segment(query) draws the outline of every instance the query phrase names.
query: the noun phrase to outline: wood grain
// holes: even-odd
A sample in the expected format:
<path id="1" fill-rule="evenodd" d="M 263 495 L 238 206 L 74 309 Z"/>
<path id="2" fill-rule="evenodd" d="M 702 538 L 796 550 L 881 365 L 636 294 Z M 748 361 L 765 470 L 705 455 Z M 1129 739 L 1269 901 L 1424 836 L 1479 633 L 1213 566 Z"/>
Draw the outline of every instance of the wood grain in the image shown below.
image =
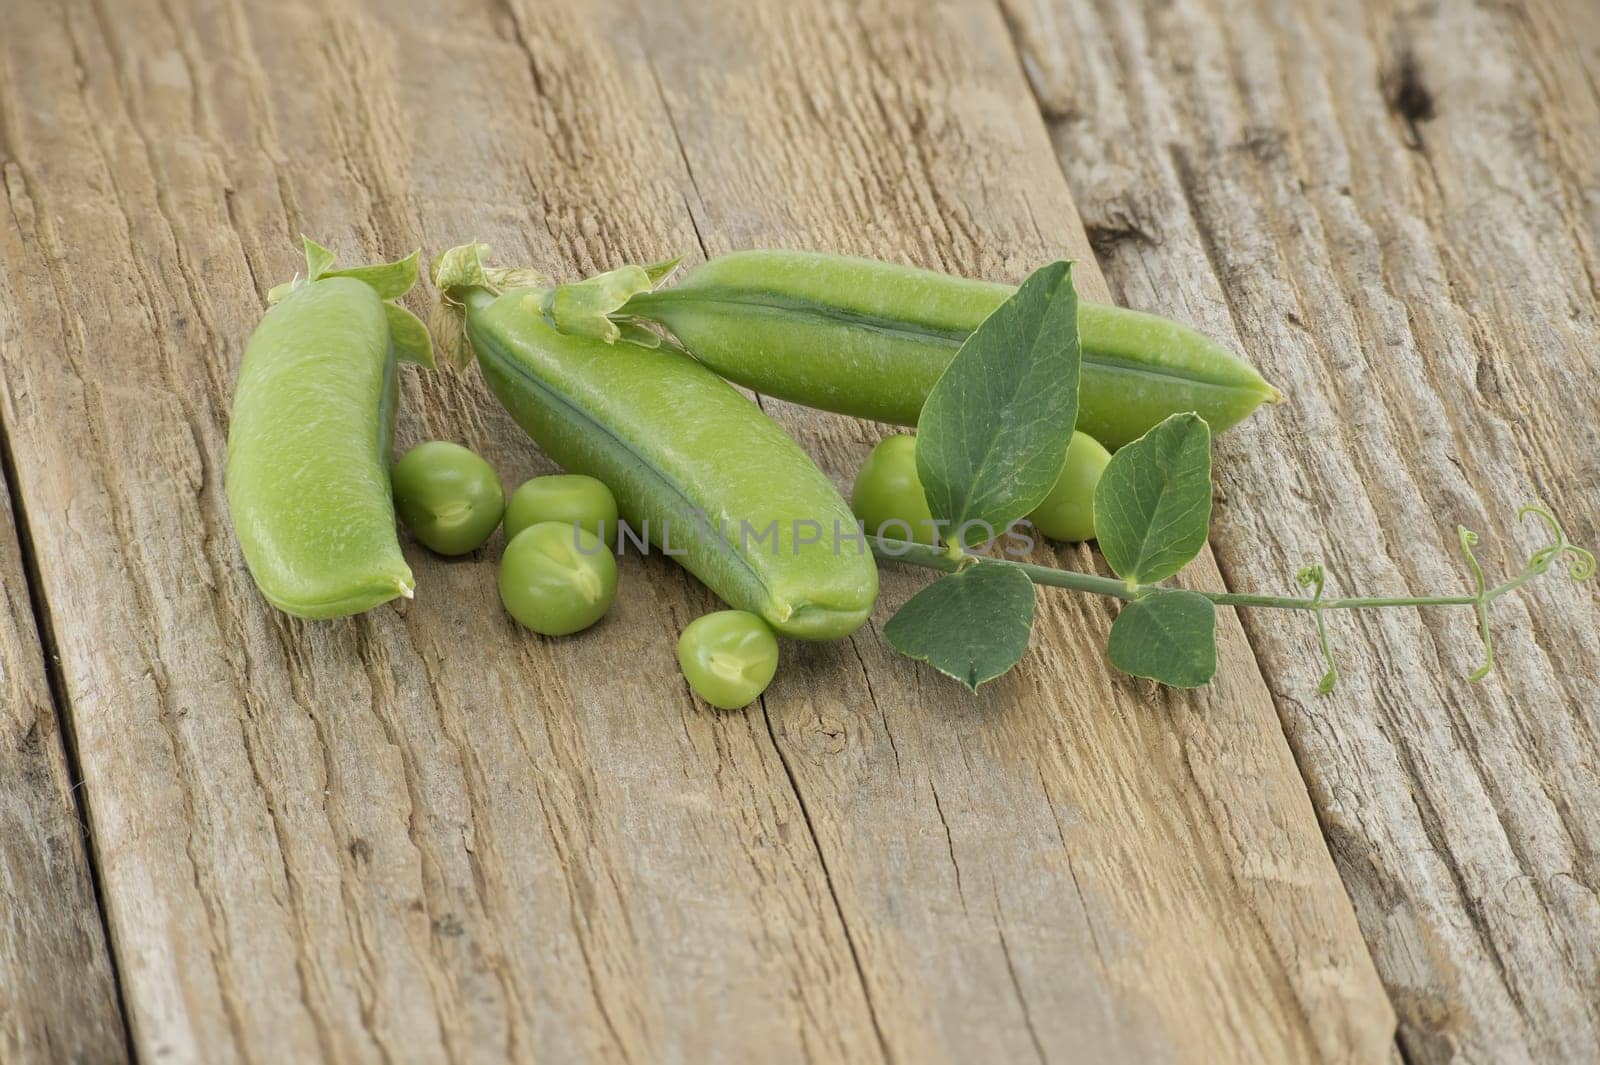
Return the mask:
<path id="1" fill-rule="evenodd" d="M 126 1042 L 103 924 L 97 907 L 57 712 L 50 692 L 4 474 L 0 472 L 0 1061 L 25 1065 L 65 1061 L 125 1061 Z M 9 336 L 0 329 L 0 347 L 9 347 Z"/>
<path id="2" fill-rule="evenodd" d="M 1514 520 L 1518 505 L 1543 499 L 1581 544 L 1600 545 L 1600 308 L 1600 90 L 1600 10 L 1586 3 L 1506 5 L 1339 2 L 1311 5 L 1195 0 L 1145 6 L 1014 0 L 1006 8 L 1069 180 L 1118 299 L 1196 322 L 1244 348 L 1291 401 L 1221 440 L 1214 547 L 1231 589 L 1280 593 L 1303 561 L 1326 558 L 1339 591 L 1458 590 L 1467 583 L 1451 529 L 1458 522 L 1485 534 L 1479 552 L 1495 573 L 1512 573 L 1540 537 Z M 1464 680 L 1483 654 L 1463 610 L 1341 617 L 1333 629 L 1344 676 L 1333 698 L 1311 697 L 1319 667 L 1306 626 L 1258 611 L 1244 620 L 1400 1020 L 1409 1061 L 1589 1061 L 1600 1043 L 1600 841 L 1591 815 L 1600 798 L 1600 598 L 1554 574 L 1493 607 L 1497 673 L 1478 686 Z"/>
<path id="3" fill-rule="evenodd" d="M 1221 621 L 1227 665 L 1212 693 L 1188 699 L 1112 676 L 1101 652 L 1110 615 L 1099 602 L 1044 596 L 1034 659 L 975 706 L 890 651 L 878 627 L 851 640 L 865 668 L 865 691 L 843 691 L 824 673 L 795 706 L 776 685 L 766 707 L 830 866 L 850 928 L 906 930 L 861 946 L 873 995 L 934 1027 L 905 1027 L 897 1050 L 912 1061 L 953 1043 L 968 1060 L 994 1052 L 997 1019 L 1015 1009 L 1032 1042 L 1001 1044 L 1009 1057 L 1242 1055 L 1374 1059 L 1388 1052 L 1389 1011 L 1366 982 L 1366 963 L 1327 919 L 1337 905 L 1308 861 L 1319 847 L 1282 831 L 1295 823 L 1299 789 L 1280 774 L 1274 722 L 1232 619 Z M 748 246 L 808 246 L 889 257 L 961 273 L 1014 280 L 1050 257 L 1080 258 L 1079 287 L 1103 299 L 1105 286 L 1086 249 L 1069 194 L 1048 166 L 1037 112 L 1018 98 L 1019 72 L 995 13 L 951 4 L 832 6 L 821 19 L 786 6 L 650 21 L 653 61 L 687 168 L 689 205 L 707 254 Z M 844 483 L 867 453 L 860 423 L 768 403 Z M 825 85 L 804 78 L 807 58 L 754 47 L 765 39 L 813 40 L 832 66 Z M 1305 1003 L 1299 1031 L 1269 1023 L 1250 1004 L 1267 995 Z M 1052 962 L 1088 950 L 1115 976 L 1109 993 Z M 1241 888 L 1258 914 L 1249 933 L 1225 915 Z M 1251 987 L 1244 1000 L 1195 992 L 1210 979 Z M 1315 961 L 1287 957 L 1307 934 L 1329 946 Z M 910 869 L 902 856 L 908 826 L 926 842 Z M 896 606 L 921 579 L 898 575 L 886 594 Z M 868 185 L 829 180 L 836 175 L 883 175 Z M 965 945 L 959 967 L 946 960 L 951 937 Z M 1062 564 L 1093 565 L 1086 553 L 1061 551 Z M 904 898 L 929 898 L 921 913 L 903 913 Z M 951 870 L 931 880 L 943 842 Z M 1208 562 L 1197 567 L 1196 580 L 1218 580 Z"/>
<path id="4" fill-rule="evenodd" d="M 895 571 L 871 629 L 835 646 L 786 646 L 786 667 L 758 712 L 716 715 L 694 705 L 673 668 L 672 635 L 713 601 L 664 559 L 625 558 L 616 615 L 571 641 L 531 640 L 493 606 L 497 542 L 461 562 L 409 552 L 423 591 L 412 606 L 327 625 L 286 620 L 255 595 L 231 538 L 220 481 L 230 383 L 268 286 L 295 272 L 294 235 L 313 233 L 354 260 L 479 239 L 564 276 L 675 253 L 780 243 L 835 248 L 1013 280 L 1045 257 L 1088 254 L 1086 240 L 998 10 L 968 3 L 756 4 L 712 12 L 605 3 L 188 5 L 66 2 L 18 10 L 0 58 L 8 216 L 0 231 L 0 263 L 35 283 L 4 291 L 6 420 L 91 804 L 112 933 L 138 1051 L 150 1060 L 977 1060 L 1375 1060 L 1391 1054 L 1393 1021 L 1241 626 L 1222 617 L 1224 669 L 1210 694 L 1179 697 L 1109 675 L 1101 649 L 1111 613 L 1093 600 L 1047 596 L 1027 666 L 977 699 L 888 652 L 879 626 L 921 579 Z M 471 374 L 408 377 L 403 440 L 443 435 L 480 449 L 511 483 L 547 467 Z M 877 428 L 768 403 L 841 481 L 867 453 Z M 1105 285 L 1087 261 L 1079 279 L 1091 296 Z M 1208 558 L 1195 579 L 1221 581 Z"/>

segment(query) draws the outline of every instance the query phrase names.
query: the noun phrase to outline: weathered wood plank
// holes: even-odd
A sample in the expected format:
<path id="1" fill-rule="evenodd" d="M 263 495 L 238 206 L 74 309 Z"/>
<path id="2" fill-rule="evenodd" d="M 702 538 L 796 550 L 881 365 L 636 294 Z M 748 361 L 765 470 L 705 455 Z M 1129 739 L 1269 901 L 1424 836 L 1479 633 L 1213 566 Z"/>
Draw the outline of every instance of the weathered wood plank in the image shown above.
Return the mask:
<path id="1" fill-rule="evenodd" d="M 65 1061 L 125 1061 L 126 1040 L 109 953 L 90 878 L 89 865 L 70 780 L 60 723 L 50 692 L 4 476 L 0 472 L 0 1061 L 25 1065 Z M 0 348 L 13 344 L 13 335 L 0 326 Z M 9 283 L 0 275 L 0 291 Z"/>
<path id="2" fill-rule="evenodd" d="M 1322 877 L 1317 846 L 1301 837 L 1300 785 L 1284 777 L 1277 726 L 1236 625 L 1223 619 L 1227 665 L 1211 694 L 1184 699 L 1112 676 L 1101 652 L 1110 615 L 1102 603 L 1045 595 L 1033 660 L 975 701 L 894 655 L 877 628 L 850 641 L 866 676 L 843 687 L 850 659 L 842 652 L 819 655 L 815 669 L 774 686 L 766 708 L 821 845 L 878 1007 L 920 1022 L 894 1028 L 890 1045 L 911 1061 L 953 1044 L 962 1057 L 1163 1056 L 1372 1059 L 1388 1054 L 1391 1017 L 1339 921 L 1343 900 Z M 708 254 L 739 247 L 800 245 L 891 257 L 964 273 L 1013 279 L 1055 255 L 1080 258 L 1079 287 L 1095 298 L 1105 294 L 997 13 L 965 4 L 751 5 L 738 10 L 649 17 L 652 59 L 686 163 L 686 196 Z M 868 450 L 861 423 L 768 403 L 845 484 Z M 896 573 L 885 595 L 897 605 L 922 579 Z M 1094 958 L 1092 974 L 1059 965 L 1060 957 Z M 1064 565 L 1092 565 L 1087 553 L 1060 551 Z M 795 51 L 759 47 L 773 39 L 808 43 Z M 1195 579 L 1220 581 L 1207 561 Z M 826 61 L 827 79 L 805 76 Z M 1233 991 L 1201 991 L 1212 980 Z"/>
<path id="3" fill-rule="evenodd" d="M 478 199 L 513 209 L 500 234 L 524 225 L 522 144 L 547 140 L 524 111 L 494 116 L 473 153 L 429 155 L 412 185 L 413 121 L 449 127 L 452 107 L 501 107 L 499 85 L 527 78 L 522 52 L 490 37 L 450 54 L 429 37 L 396 38 L 384 12 L 204 7 L 173 23 L 160 5 L 121 4 L 113 21 L 88 4 L 26 6 L 5 43 L 13 218 L 1 238 L 7 268 L 41 280 L 6 302 L 22 344 L 6 347 L 12 436 L 50 598 L 104 866 L 111 923 L 140 1054 L 152 1060 L 614 1059 L 876 1059 L 878 1049 L 848 945 L 781 763 L 759 718 L 698 713 L 675 672 L 669 638 L 706 600 L 666 562 L 627 570 L 629 593 L 605 628 L 561 644 L 528 639 L 496 607 L 494 550 L 458 564 L 414 555 L 426 594 L 406 616 L 390 609 L 340 624 L 300 625 L 266 609 L 238 563 L 219 477 L 232 374 L 269 282 L 294 273 L 293 234 L 303 229 L 376 256 L 416 245 L 415 204 L 432 201 L 449 223 L 430 243 L 469 235 L 491 213 L 455 209 Z M 532 450 L 470 377 L 432 385 L 422 430 L 459 435 L 518 477 L 532 471 Z M 625 203 L 645 195 L 624 173 L 612 200 L 566 202 L 626 224 Z M 457 164 L 498 152 L 496 196 Z M 418 100 L 453 84 L 435 111 L 404 112 L 396 95 L 410 85 Z M 444 16 L 428 4 L 408 16 L 417 25 Z"/>
<path id="4" fill-rule="evenodd" d="M 968 4 L 754 5 L 712 15 L 599 4 L 245 7 L 197 2 L 180 18 L 158 4 L 28 6 L 3 46 L 9 224 L 0 229 L 0 262 L 41 282 L 0 306 L 21 345 L 4 351 L 10 430 L 91 797 L 111 919 L 138 1048 L 153 1060 L 457 1058 L 967 1060 L 976 1057 L 1367 1060 L 1387 1053 L 1393 1022 L 1240 627 L 1225 618 L 1223 680 L 1211 695 L 1181 699 L 1108 677 L 1100 651 L 1110 614 L 1093 602 L 1049 596 L 1028 668 L 976 701 L 889 654 L 875 630 L 841 646 L 793 648 L 762 713 L 714 716 L 694 709 L 673 669 L 672 634 L 712 601 L 663 559 L 626 558 L 617 616 L 572 641 L 529 640 L 493 604 L 496 549 L 457 563 L 411 554 L 424 591 L 410 608 L 319 626 L 284 620 L 255 597 L 232 543 L 219 478 L 231 378 L 266 287 L 297 269 L 288 245 L 300 229 L 373 256 L 480 237 L 564 275 L 686 249 L 803 242 L 1013 278 L 1047 256 L 1085 249 L 1072 204 L 996 11 Z M 404 439 L 442 434 L 480 448 L 511 481 L 545 467 L 471 374 L 410 379 Z M 875 429 L 785 408 L 781 415 L 842 479 L 865 454 Z M 882 618 L 917 583 L 891 574 Z"/>
<path id="5" fill-rule="evenodd" d="M 1016 2 L 1007 5 L 1064 167 L 1119 299 L 1199 322 L 1242 345 L 1292 399 L 1222 441 L 1214 548 L 1234 590 L 1283 590 L 1301 562 L 1325 557 L 1339 589 L 1461 588 L 1466 582 L 1450 528 L 1458 522 L 1486 533 L 1480 552 L 1497 573 L 1513 570 L 1539 538 L 1513 520 L 1519 504 L 1546 500 L 1580 543 L 1600 543 L 1600 311 L 1596 308 L 1600 253 L 1600 9 L 1583 2 L 1512 5 L 1183 1 L 1159 5 Z M 1479 686 L 1464 680 L 1482 654 L 1462 611 L 1341 618 L 1333 630 L 1345 674 L 1335 697 L 1311 697 L 1319 667 L 1305 626 L 1259 612 L 1245 621 L 1396 1009 L 1410 1060 L 1590 1061 L 1600 1040 L 1600 838 L 1589 812 L 1600 805 L 1600 606 L 1594 589 L 1551 577 L 1494 607 L 1497 674 Z"/>

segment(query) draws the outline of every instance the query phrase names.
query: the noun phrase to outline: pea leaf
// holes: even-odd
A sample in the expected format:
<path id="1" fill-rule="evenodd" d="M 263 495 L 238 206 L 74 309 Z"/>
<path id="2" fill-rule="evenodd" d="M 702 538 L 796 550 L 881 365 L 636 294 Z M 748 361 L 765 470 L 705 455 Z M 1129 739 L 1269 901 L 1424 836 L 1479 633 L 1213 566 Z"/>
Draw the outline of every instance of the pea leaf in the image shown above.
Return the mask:
<path id="1" fill-rule="evenodd" d="M 449 295 L 457 290 L 477 286 L 492 288 L 485 261 L 490 255 L 490 246 L 483 243 L 472 243 L 451 248 L 435 256 L 430 266 L 430 277 L 440 292 Z"/>
<path id="2" fill-rule="evenodd" d="M 1149 583 L 1173 576 L 1200 552 L 1208 536 L 1211 501 L 1210 433 L 1207 423 L 1196 413 L 1173 414 L 1135 441 L 1116 452 L 1100 478 L 1094 497 L 1095 526 L 1100 549 L 1114 571 L 1130 582 Z"/>
<path id="3" fill-rule="evenodd" d="M 1112 626 L 1106 649 L 1112 664 L 1125 672 L 1179 688 L 1201 687 L 1208 683 L 1216 671 L 1215 608 L 1210 600 L 1194 592 L 1172 589 L 1152 590 L 1125 605 Z"/>
<path id="4" fill-rule="evenodd" d="M 380 299 L 387 302 L 404 296 L 415 284 L 419 276 L 420 252 L 415 252 L 400 261 L 334 269 L 335 257 L 331 251 L 302 235 L 307 267 L 307 275 L 273 287 L 268 294 L 269 304 L 277 304 L 297 288 L 330 277 L 346 277 L 362 281 L 374 289 Z M 415 360 L 431 367 L 431 354 L 427 361 Z"/>
<path id="5" fill-rule="evenodd" d="M 541 309 L 544 319 L 550 327 L 566 334 L 593 338 L 613 343 L 621 337 L 620 327 L 609 317 L 633 296 L 653 289 L 654 283 L 647 269 L 637 265 L 627 265 L 577 282 L 560 285 L 545 292 Z"/>
<path id="6" fill-rule="evenodd" d="M 923 661 L 975 691 L 978 686 L 1010 670 L 1027 650 L 1035 606 L 1034 586 L 1026 574 L 1012 567 L 979 563 L 940 579 L 919 591 L 885 625 L 884 634 L 892 646 L 909 657 Z"/>
<path id="7" fill-rule="evenodd" d="M 1055 262 L 1036 271 L 971 334 L 931 390 L 918 421 L 917 468 L 932 515 L 950 523 L 952 541 L 967 544 L 991 537 L 1041 504 L 1060 473 L 1077 414 L 1080 350 L 1077 323 L 1077 298 L 1068 262 Z"/>
<path id="8" fill-rule="evenodd" d="M 302 234 L 302 239 L 307 265 L 307 281 L 314 281 L 325 275 L 333 266 L 335 259 L 334 253 Z"/>
<path id="9" fill-rule="evenodd" d="M 598 339 L 612 344 L 620 339 L 631 339 L 647 331 L 620 311 L 634 296 L 650 292 L 674 272 L 681 263 L 682 256 L 645 265 L 628 265 L 575 282 L 557 286 L 545 292 L 540 309 L 546 323 L 559 332 Z M 660 346 L 660 336 L 652 333 L 653 341 L 647 341 L 647 347 Z"/>
<path id="10" fill-rule="evenodd" d="M 321 277 L 346 277 L 360 280 L 372 287 L 383 301 L 393 300 L 405 295 L 415 284 L 419 275 L 420 252 L 415 252 L 401 261 L 322 271 Z"/>
<path id="11" fill-rule="evenodd" d="M 430 369 L 436 367 L 430 335 L 425 324 L 414 314 L 402 306 L 392 303 L 385 303 L 384 307 L 389 325 L 391 343 L 398 358 Z"/>
<path id="12" fill-rule="evenodd" d="M 642 268 L 653 286 L 659 286 L 679 269 L 685 256 L 680 255 L 675 257 L 643 265 Z"/>
<path id="13" fill-rule="evenodd" d="M 303 249 L 306 260 L 307 272 L 305 278 L 298 275 L 287 282 L 281 283 L 269 290 L 268 297 L 269 305 L 275 305 L 301 286 L 318 280 L 333 266 L 335 259 L 333 252 L 302 234 Z"/>

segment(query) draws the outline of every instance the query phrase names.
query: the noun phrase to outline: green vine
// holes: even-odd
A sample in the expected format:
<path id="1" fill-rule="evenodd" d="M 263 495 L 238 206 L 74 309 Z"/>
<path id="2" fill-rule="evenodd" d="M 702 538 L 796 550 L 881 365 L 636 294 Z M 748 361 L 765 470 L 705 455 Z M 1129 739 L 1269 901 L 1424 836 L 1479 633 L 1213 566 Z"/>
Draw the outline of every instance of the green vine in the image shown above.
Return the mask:
<path id="1" fill-rule="evenodd" d="M 1556 517 L 1543 505 L 1530 504 L 1518 509 L 1518 520 L 1536 516 L 1551 536 L 1551 542 L 1534 550 L 1518 574 L 1496 585 L 1489 585 L 1472 549 L 1479 541 L 1476 533 L 1458 526 L 1458 535 L 1474 585 L 1474 593 L 1461 595 L 1325 598 L 1325 568 L 1319 563 L 1307 565 L 1296 573 L 1296 582 L 1311 593 L 1304 597 L 1204 591 L 1190 593 L 1221 606 L 1311 611 L 1316 621 L 1320 650 L 1326 668 L 1317 688 L 1324 695 L 1333 691 L 1339 676 L 1325 619 L 1326 611 L 1405 607 L 1472 606 L 1485 648 L 1485 662 L 1468 677 L 1477 682 L 1490 674 L 1494 663 L 1488 605 L 1550 570 L 1562 556 L 1569 556 L 1568 575 L 1575 581 L 1584 581 L 1596 574 L 1595 554 L 1571 542 Z M 946 548 L 878 537 L 870 539 L 871 549 L 879 558 L 955 574 L 976 567 L 1003 567 L 1019 571 L 1035 584 L 1065 588 L 1132 602 L 1175 589 L 1163 583 L 1131 583 L 1122 579 L 971 553 L 954 558 Z"/>

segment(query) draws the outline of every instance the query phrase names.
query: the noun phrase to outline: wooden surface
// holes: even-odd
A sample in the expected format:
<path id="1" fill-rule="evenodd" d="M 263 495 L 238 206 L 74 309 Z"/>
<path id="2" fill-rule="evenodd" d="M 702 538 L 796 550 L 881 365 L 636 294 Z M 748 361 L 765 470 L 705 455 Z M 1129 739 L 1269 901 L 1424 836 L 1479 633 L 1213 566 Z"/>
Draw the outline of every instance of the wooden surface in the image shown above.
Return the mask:
<path id="1" fill-rule="evenodd" d="M 1557 507 L 1581 541 L 1597 537 L 1595 27 L 1551 12 L 1228 9 L 952 2 L 631 5 L 616 3 L 60 3 L 9 9 L 0 43 L 0 358 L 5 446 L 32 553 L 32 601 L 53 644 L 132 1049 L 145 1060 L 1391 1060 L 1399 1043 L 1411 1060 L 1582 1060 L 1597 1027 L 1595 593 L 1551 581 L 1495 610 L 1503 673 L 1480 687 L 1463 681 L 1477 647 L 1459 615 L 1341 620 L 1342 693 L 1317 701 L 1309 632 L 1282 617 L 1219 617 L 1224 667 L 1210 692 L 1184 697 L 1109 674 L 1101 650 L 1111 611 L 1095 600 L 1047 594 L 1025 667 L 973 698 L 889 651 L 880 624 L 925 578 L 891 569 L 872 625 L 842 644 L 785 647 L 785 666 L 759 709 L 719 715 L 694 706 L 674 669 L 674 634 L 713 599 L 664 559 L 625 558 L 615 615 L 581 637 L 549 642 L 516 630 L 494 601 L 499 542 L 453 563 L 410 548 L 418 600 L 343 622 L 302 624 L 271 611 L 253 591 L 228 526 L 220 469 L 234 371 L 269 286 L 293 274 L 302 230 L 358 261 L 478 239 L 565 278 L 631 261 L 757 246 L 814 246 L 1013 280 L 1048 257 L 1077 256 L 1082 290 L 1117 298 L 1195 322 L 1240 347 L 1295 398 L 1221 441 L 1215 551 L 1191 568 L 1195 584 L 1277 592 L 1312 554 L 1360 588 L 1459 587 L 1451 523 L 1527 542 L 1506 519 L 1530 491 Z M 70 957 L 60 991 L 88 1004 L 47 1017 L 39 994 L 0 1016 L 5 1060 L 120 1054 L 117 1004 L 80 862 L 75 891 L 24 903 L 42 945 L 0 951 L 0 988 L 29 987 L 40 955 Z M 469 372 L 409 377 L 401 442 L 443 435 L 480 449 L 510 484 L 549 467 Z M 845 484 L 881 429 L 767 401 L 766 405 Z M 47 774 L 0 772 L 0 805 L 77 839 L 61 754 L 50 748 Z M 28 598 L 8 567 L 4 676 L 50 714 Z M 1 852 L 37 868 L 53 837 L 42 827 Z M 1095 566 L 1091 552 L 1061 549 L 1060 564 Z"/>
<path id="2" fill-rule="evenodd" d="M 125 1037 L 103 924 L 92 887 L 77 799 L 73 794 L 60 720 L 50 690 L 8 492 L 0 494 L 0 729 L 0 1061 L 117 1061 L 124 1057 Z"/>
<path id="3" fill-rule="evenodd" d="M 1221 495 L 1211 540 L 1232 590 L 1279 591 L 1302 562 L 1325 558 L 1337 589 L 1462 588 L 1466 577 L 1452 531 L 1458 522 L 1485 534 L 1480 554 L 1508 576 L 1541 540 L 1514 520 L 1519 505 L 1543 499 L 1581 544 L 1600 544 L 1600 91 L 1600 8 L 1589 2 L 1471 5 L 1217 3 L 1182 1 L 1139 12 L 1123 4 L 1015 3 L 1011 19 L 1070 183 L 1118 299 L 1193 321 L 1244 349 L 1293 401 L 1218 442 Z M 1338 619 L 1333 630 L 1345 676 L 1333 698 L 1308 697 L 1320 669 L 1307 628 L 1261 612 L 1243 619 L 1400 1021 L 1410 1061 L 1591 1061 L 1600 1046 L 1600 607 L 1595 587 L 1551 578 L 1493 607 L 1498 672 L 1482 685 L 1462 680 L 1480 661 L 1469 611 L 1389 612 Z"/>

